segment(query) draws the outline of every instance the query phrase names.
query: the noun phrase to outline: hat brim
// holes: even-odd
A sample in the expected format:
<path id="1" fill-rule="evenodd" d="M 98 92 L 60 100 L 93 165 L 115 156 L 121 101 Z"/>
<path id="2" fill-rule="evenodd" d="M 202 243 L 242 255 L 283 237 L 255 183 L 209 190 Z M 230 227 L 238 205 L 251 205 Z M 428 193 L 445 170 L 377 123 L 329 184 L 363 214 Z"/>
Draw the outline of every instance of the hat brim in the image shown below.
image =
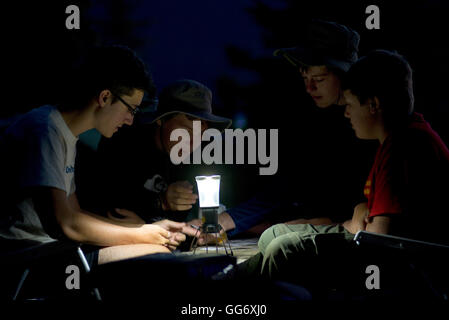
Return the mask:
<path id="1" fill-rule="evenodd" d="M 349 70 L 351 63 L 347 61 L 340 60 L 318 53 L 313 49 L 302 47 L 296 47 L 294 48 L 283 48 L 275 50 L 272 55 L 276 56 L 283 57 L 296 68 L 305 67 L 324 65 L 335 68 L 337 68 L 345 72 Z"/>
<path id="2" fill-rule="evenodd" d="M 138 116 L 137 121 L 142 124 L 151 124 L 169 115 L 179 113 L 187 115 L 208 122 L 209 127 L 215 128 L 221 131 L 228 128 L 232 125 L 232 120 L 224 117 L 217 116 L 212 114 L 201 112 L 187 112 L 174 110 L 172 111 L 162 113 L 158 112 L 146 112 Z"/>

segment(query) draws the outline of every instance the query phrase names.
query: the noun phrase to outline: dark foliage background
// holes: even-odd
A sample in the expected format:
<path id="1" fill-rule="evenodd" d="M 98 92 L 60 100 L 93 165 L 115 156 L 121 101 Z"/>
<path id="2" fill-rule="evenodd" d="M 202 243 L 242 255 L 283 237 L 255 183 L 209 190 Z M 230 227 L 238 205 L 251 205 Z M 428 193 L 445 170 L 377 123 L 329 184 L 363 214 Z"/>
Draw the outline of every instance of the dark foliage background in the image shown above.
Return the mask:
<path id="1" fill-rule="evenodd" d="M 165 15 L 158 15 L 160 3 L 156 1 L 110 1 L 100 0 L 46 1 L 2 3 L 1 41 L 2 97 L 0 117 L 7 118 L 46 103 L 54 103 L 67 92 L 65 85 L 70 81 L 71 69 L 90 46 L 98 44 L 118 43 L 130 46 L 156 71 L 154 78 L 159 88 L 165 84 L 161 79 L 176 80 L 182 72 L 182 64 L 187 69 L 197 64 L 196 80 L 205 82 L 213 90 L 216 113 L 233 118 L 235 127 L 248 128 L 278 128 L 280 133 L 280 173 L 286 176 L 300 165 L 294 160 L 303 157 L 302 148 L 305 142 L 312 144 L 316 136 L 331 135 L 335 127 L 323 132 L 314 120 L 322 111 L 314 107 L 303 89 L 300 74 L 284 61 L 273 57 L 272 52 L 275 48 L 295 46 L 307 22 L 313 18 L 332 20 L 354 28 L 361 34 L 360 51 L 362 55 L 373 48 L 395 49 L 409 60 L 414 70 L 416 107 L 440 134 L 445 141 L 449 141 L 448 119 L 449 115 L 447 89 L 449 32 L 446 19 L 449 8 L 448 1 L 379 1 L 351 0 L 337 1 L 323 0 L 307 1 L 293 0 L 227 1 L 221 0 L 192 2 L 188 5 L 182 1 L 167 1 Z M 234 195 L 229 197 L 230 203 L 237 203 L 251 195 L 253 189 L 273 183 L 270 177 L 259 177 L 254 166 L 233 166 L 235 180 L 229 181 Z M 365 26 L 365 8 L 371 4 L 379 5 L 381 13 L 381 30 L 367 30 Z M 81 12 L 81 30 L 67 30 L 65 26 L 65 8 L 70 4 L 78 5 Z M 222 46 L 227 60 L 224 68 L 212 49 L 210 44 Z M 166 37 L 171 41 L 175 49 L 164 52 L 157 40 Z M 222 10 L 225 17 L 214 26 L 214 21 L 207 18 L 213 12 Z M 360 143 L 362 155 L 371 155 L 369 143 Z M 315 168 L 302 168 L 306 170 L 320 170 L 321 165 L 335 161 L 330 158 L 317 163 Z M 254 33 L 250 38 L 245 31 L 249 22 Z M 234 17 L 247 16 L 246 25 Z M 223 40 L 230 32 L 235 41 Z M 212 75 L 214 79 L 201 79 L 202 74 Z M 363 173 L 367 166 L 361 163 L 359 170 Z M 193 30 L 189 34 L 181 33 L 183 29 Z M 196 60 L 207 60 L 207 64 L 201 64 Z M 340 157 L 336 149 L 335 158 Z M 221 72 L 226 68 L 231 72 Z"/>

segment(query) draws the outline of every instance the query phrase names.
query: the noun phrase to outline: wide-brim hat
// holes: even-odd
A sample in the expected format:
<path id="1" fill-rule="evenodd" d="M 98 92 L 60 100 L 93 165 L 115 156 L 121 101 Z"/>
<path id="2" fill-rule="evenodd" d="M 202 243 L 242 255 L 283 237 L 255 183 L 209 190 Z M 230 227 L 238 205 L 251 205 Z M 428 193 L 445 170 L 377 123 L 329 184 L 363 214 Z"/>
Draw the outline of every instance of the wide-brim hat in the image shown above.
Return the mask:
<path id="1" fill-rule="evenodd" d="M 343 25 L 337 23 L 320 20 L 314 20 L 307 25 L 305 34 L 297 47 L 289 48 L 282 48 L 274 51 L 274 56 L 280 56 L 284 58 L 297 68 L 304 67 L 324 65 L 330 67 L 337 68 L 345 72 L 347 72 L 352 64 L 358 59 L 358 48 L 360 40 L 359 34 L 355 31 Z"/>
<path id="2" fill-rule="evenodd" d="M 217 129 L 221 131 L 231 126 L 233 120 L 212 114 L 212 93 L 210 89 L 204 85 L 194 80 L 187 79 L 183 79 L 174 82 L 161 90 L 158 99 L 156 111 L 149 111 L 143 112 L 136 117 L 136 121 L 145 124 L 150 124 L 169 115 L 180 113 L 208 122 L 209 126 Z"/>

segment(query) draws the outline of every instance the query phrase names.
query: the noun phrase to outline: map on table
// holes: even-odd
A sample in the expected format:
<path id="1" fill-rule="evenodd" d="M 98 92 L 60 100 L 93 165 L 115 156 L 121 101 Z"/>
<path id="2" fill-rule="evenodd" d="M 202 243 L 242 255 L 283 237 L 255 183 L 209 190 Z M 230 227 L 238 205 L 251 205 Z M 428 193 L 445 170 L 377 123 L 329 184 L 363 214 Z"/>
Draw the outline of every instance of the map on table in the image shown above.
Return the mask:
<path id="1" fill-rule="evenodd" d="M 237 263 L 241 263 L 257 253 L 258 253 L 258 248 L 257 244 L 258 242 L 258 238 L 251 238 L 249 239 L 243 239 L 229 240 L 230 245 L 232 249 L 233 254 L 237 259 Z M 215 245 L 201 246 L 196 248 L 195 254 L 199 254 L 216 253 L 222 254 L 226 254 L 226 250 L 230 252 L 228 244 L 225 251 L 225 249 L 222 242 L 216 246 Z M 187 254 L 193 254 L 193 251 L 191 251 Z"/>

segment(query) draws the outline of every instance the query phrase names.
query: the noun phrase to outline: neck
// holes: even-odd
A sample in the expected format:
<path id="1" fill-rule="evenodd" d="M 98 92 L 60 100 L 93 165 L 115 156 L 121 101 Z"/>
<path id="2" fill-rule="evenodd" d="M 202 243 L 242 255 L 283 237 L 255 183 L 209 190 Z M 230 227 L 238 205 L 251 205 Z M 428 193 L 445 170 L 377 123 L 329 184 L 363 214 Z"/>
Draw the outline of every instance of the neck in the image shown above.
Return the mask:
<path id="1" fill-rule="evenodd" d="M 380 144 L 384 144 L 383 143 L 390 133 L 385 127 L 386 126 L 381 125 L 378 129 L 377 136 L 378 141 L 379 139 Z"/>
<path id="2" fill-rule="evenodd" d="M 91 129 L 94 128 L 93 114 L 89 110 L 92 108 L 86 108 L 81 110 L 65 111 L 61 112 L 62 117 L 71 131 L 73 135 L 77 137 L 82 133 Z"/>

